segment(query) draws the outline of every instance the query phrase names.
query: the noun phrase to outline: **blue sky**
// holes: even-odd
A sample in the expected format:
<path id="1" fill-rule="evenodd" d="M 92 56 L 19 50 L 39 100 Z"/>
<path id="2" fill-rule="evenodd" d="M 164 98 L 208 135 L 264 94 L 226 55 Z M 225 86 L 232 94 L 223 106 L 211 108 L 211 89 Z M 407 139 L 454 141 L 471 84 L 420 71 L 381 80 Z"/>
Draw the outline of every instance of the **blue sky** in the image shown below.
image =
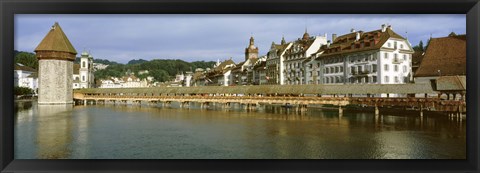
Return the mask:
<path id="1" fill-rule="evenodd" d="M 353 28 L 357 30 L 368 31 L 379 29 L 382 23 L 392 25 L 393 30 L 399 34 L 408 38 L 412 45 L 417 45 L 420 40 L 427 41 L 430 36 L 437 37 L 447 36 L 451 31 L 461 34 L 466 34 L 466 16 L 462 14 L 435 14 L 421 15 L 375 14 L 369 15 L 347 14 L 342 15 L 324 14 L 309 15 L 293 14 L 242 14 L 238 15 L 208 14 L 174 14 L 140 15 L 124 14 L 120 15 L 88 14 L 81 15 L 75 14 L 17 14 L 15 18 L 15 50 L 32 52 L 49 30 L 54 22 L 58 22 L 75 48 L 80 53 L 85 49 L 91 52 L 94 57 L 125 63 L 133 59 L 181 59 L 187 61 L 205 60 L 210 61 L 223 60 L 232 57 L 234 61 L 238 63 L 244 59 L 244 50 L 247 46 L 249 38 L 253 34 L 260 55 L 265 55 L 270 47 L 272 41 L 279 43 L 283 35 L 287 41 L 295 40 L 303 35 L 306 26 L 310 35 L 322 35 L 326 33 L 331 40 L 331 34 L 335 32 L 338 36 L 348 33 Z"/>

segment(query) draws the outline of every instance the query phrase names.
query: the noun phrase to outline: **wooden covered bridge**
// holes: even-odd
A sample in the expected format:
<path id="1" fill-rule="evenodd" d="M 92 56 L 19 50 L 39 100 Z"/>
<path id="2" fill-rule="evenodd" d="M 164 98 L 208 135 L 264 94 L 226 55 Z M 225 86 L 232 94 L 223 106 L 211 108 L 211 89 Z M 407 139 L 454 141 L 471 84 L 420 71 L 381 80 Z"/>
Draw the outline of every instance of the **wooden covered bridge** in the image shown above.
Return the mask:
<path id="1" fill-rule="evenodd" d="M 173 102 L 179 102 L 181 107 L 186 107 L 192 102 L 200 103 L 202 108 L 211 103 L 220 103 L 227 107 L 234 103 L 240 103 L 247 109 L 251 109 L 261 104 L 275 104 L 290 105 L 299 110 L 305 110 L 308 105 L 335 105 L 339 107 L 339 113 L 343 112 L 342 107 L 349 105 L 354 105 L 371 106 L 378 115 L 378 107 L 399 107 L 412 108 L 421 111 L 425 110 L 434 111 L 440 111 L 462 113 L 466 112 L 466 104 L 464 100 L 463 95 L 459 98 L 452 100 L 441 98 L 439 92 L 435 90 L 435 87 L 428 83 L 422 84 L 390 84 L 386 85 L 372 84 L 338 85 L 265 85 L 243 86 L 212 86 L 190 87 L 163 87 L 141 88 L 95 88 L 74 90 L 74 99 L 76 103 L 87 104 L 86 102 L 124 104 L 128 102 L 133 103 L 139 103 L 143 102 L 152 103 L 161 103 L 168 105 Z M 432 98 L 432 94 L 438 95 Z"/>

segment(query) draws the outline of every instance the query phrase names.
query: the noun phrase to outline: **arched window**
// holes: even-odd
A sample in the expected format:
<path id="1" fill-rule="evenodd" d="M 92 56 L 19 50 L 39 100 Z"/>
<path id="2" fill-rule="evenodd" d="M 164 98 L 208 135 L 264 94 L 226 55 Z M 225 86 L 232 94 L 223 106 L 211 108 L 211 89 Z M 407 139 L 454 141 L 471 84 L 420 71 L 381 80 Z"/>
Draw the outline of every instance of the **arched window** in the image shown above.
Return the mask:
<path id="1" fill-rule="evenodd" d="M 388 71 L 389 70 L 389 66 L 390 65 L 386 64 L 384 66 L 384 71 Z"/>
<path id="2" fill-rule="evenodd" d="M 85 76 L 82 76 L 82 81 L 85 81 Z"/>
<path id="3" fill-rule="evenodd" d="M 82 67 L 85 68 L 86 67 L 85 62 L 84 60 L 82 63 Z"/>

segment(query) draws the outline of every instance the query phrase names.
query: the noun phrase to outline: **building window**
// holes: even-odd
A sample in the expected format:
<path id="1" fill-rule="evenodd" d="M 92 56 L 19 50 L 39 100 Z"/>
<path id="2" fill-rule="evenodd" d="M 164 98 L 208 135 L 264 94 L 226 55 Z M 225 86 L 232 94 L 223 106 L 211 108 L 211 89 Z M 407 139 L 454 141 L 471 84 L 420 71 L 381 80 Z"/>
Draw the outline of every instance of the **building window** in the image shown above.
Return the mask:
<path id="1" fill-rule="evenodd" d="M 376 76 L 372 76 L 372 82 L 375 83 L 377 82 L 377 77 Z"/>
<path id="2" fill-rule="evenodd" d="M 406 73 L 407 71 L 407 66 L 405 64 L 403 67 L 403 72 Z"/>
<path id="3" fill-rule="evenodd" d="M 394 55 L 394 59 L 397 60 L 398 55 L 395 53 Z"/>
<path id="4" fill-rule="evenodd" d="M 394 65 L 394 71 L 397 72 L 398 72 L 398 65 Z"/>
<path id="5" fill-rule="evenodd" d="M 383 77 L 385 78 L 385 83 L 389 83 L 389 77 L 387 76 Z"/>
<path id="6" fill-rule="evenodd" d="M 340 66 L 340 72 L 343 72 L 343 66 Z"/>
<path id="7" fill-rule="evenodd" d="M 397 49 L 397 42 L 395 40 L 394 45 L 394 49 Z"/>
<path id="8" fill-rule="evenodd" d="M 389 41 L 387 45 L 389 45 L 386 47 L 391 47 L 391 43 Z"/>
<path id="9" fill-rule="evenodd" d="M 326 72 L 324 73 L 328 74 L 329 72 L 329 68 L 326 68 Z"/>
<path id="10" fill-rule="evenodd" d="M 384 58 L 387 59 L 388 59 L 388 53 L 384 53 Z"/>
<path id="11" fill-rule="evenodd" d="M 377 72 L 377 64 L 372 64 L 372 72 Z"/>
<path id="12" fill-rule="evenodd" d="M 85 81 L 85 76 L 82 76 L 82 81 Z"/>
<path id="13" fill-rule="evenodd" d="M 312 72 L 310 70 L 309 74 L 310 78 L 312 76 Z"/>
<path id="14" fill-rule="evenodd" d="M 390 65 L 386 64 L 384 66 L 384 71 L 388 71 L 389 70 L 389 66 Z"/>
<path id="15" fill-rule="evenodd" d="M 395 83 L 399 83 L 399 80 L 397 76 L 395 76 L 394 80 L 395 78 Z"/>
<path id="16" fill-rule="evenodd" d="M 400 48 L 403 49 L 403 44 L 400 44 Z"/>
<path id="17" fill-rule="evenodd" d="M 82 67 L 85 68 L 86 66 L 84 60 L 82 63 Z"/>
<path id="18" fill-rule="evenodd" d="M 335 73 L 338 73 L 339 72 L 339 68 L 337 67 L 335 67 Z"/>
<path id="19" fill-rule="evenodd" d="M 403 56 L 404 61 L 407 61 L 407 55 L 405 53 Z"/>
<path id="20" fill-rule="evenodd" d="M 353 65 L 351 68 L 351 73 L 354 74 L 355 72 L 355 67 Z"/>

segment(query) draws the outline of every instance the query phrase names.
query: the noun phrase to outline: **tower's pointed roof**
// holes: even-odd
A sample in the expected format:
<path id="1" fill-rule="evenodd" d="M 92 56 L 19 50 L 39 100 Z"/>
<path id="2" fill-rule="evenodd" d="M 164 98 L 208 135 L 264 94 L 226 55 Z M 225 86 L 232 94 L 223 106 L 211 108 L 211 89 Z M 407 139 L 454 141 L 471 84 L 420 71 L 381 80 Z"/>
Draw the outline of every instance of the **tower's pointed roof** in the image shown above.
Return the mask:
<path id="1" fill-rule="evenodd" d="M 48 33 L 36 48 L 34 52 L 41 51 L 53 51 L 66 52 L 76 54 L 78 53 L 76 51 L 65 34 L 58 23 L 59 22 L 55 22 L 55 23 L 52 27 Z"/>

